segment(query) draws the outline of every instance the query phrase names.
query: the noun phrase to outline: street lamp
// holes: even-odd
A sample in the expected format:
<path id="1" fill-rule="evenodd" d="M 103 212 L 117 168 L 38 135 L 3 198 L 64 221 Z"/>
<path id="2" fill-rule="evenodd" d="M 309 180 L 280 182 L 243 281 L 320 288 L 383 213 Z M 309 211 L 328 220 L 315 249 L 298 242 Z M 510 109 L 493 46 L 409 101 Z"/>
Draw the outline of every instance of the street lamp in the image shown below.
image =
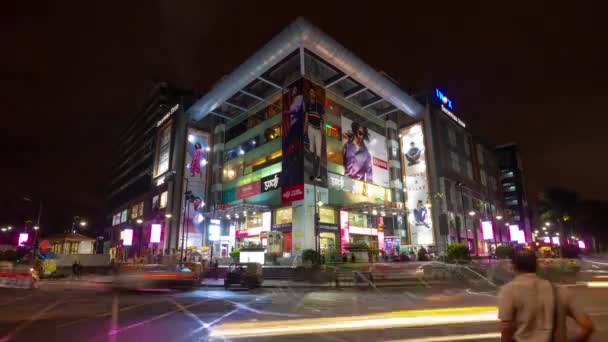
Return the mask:
<path id="1" fill-rule="evenodd" d="M 171 218 L 172 216 L 172 214 L 168 213 L 166 214 L 165 215 L 166 218 Z"/>
<path id="2" fill-rule="evenodd" d="M 87 224 L 87 222 L 86 221 L 82 221 L 79 223 L 81 227 L 85 227 Z"/>
<path id="3" fill-rule="evenodd" d="M 545 225 L 546 226 L 548 227 L 552 225 L 551 224 L 550 222 L 546 222 Z"/>
<path id="4" fill-rule="evenodd" d="M 499 215 L 497 215 L 496 218 L 496 220 L 500 220 L 499 221 L 503 219 L 503 216 Z"/>
<path id="5" fill-rule="evenodd" d="M 40 229 L 40 227 L 38 226 L 34 226 L 33 229 L 36 230 L 36 231 Z"/>
<path id="6" fill-rule="evenodd" d="M 7 230 L 7 228 L 3 228 L 5 227 L 1 228 L 2 233 L 3 232 L 6 232 Z"/>
<path id="7" fill-rule="evenodd" d="M 476 215 L 475 211 L 470 211 L 468 214 L 471 216 L 475 216 Z"/>
<path id="8" fill-rule="evenodd" d="M 138 224 L 142 224 L 143 222 L 143 220 L 141 219 L 137 219 L 136 222 Z"/>

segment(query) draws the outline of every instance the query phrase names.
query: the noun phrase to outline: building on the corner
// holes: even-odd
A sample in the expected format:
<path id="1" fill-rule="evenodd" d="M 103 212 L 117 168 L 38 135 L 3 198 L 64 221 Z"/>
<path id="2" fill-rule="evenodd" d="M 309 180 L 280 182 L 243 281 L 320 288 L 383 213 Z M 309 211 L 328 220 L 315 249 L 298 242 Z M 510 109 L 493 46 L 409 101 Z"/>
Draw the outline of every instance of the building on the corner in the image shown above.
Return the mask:
<path id="1" fill-rule="evenodd" d="M 438 253 L 445 252 L 448 243 L 466 242 L 476 254 L 487 254 L 491 245 L 510 240 L 497 218 L 502 212 L 498 179 L 498 165 L 491 149 L 459 119 L 447 96 L 420 102 L 405 92 L 383 73 L 376 71 L 330 37 L 303 19 L 298 19 L 190 106 L 180 106 L 171 119 L 169 165 L 156 172 L 163 155 L 163 120 L 157 119 L 154 165 L 147 183 L 152 196 L 168 191 L 164 220 L 143 221 L 143 242 L 150 244 L 159 237 L 165 253 L 174 254 L 185 250 L 186 257 L 225 258 L 235 249 L 252 247 L 265 250 L 267 262 L 297 263 L 306 249 L 319 250 L 327 259 L 340 258 L 343 253 L 364 244 L 382 250 L 387 256 L 415 252 L 422 247 Z M 123 212 L 128 220 L 132 211 L 126 206 L 115 206 L 115 221 L 123 228 Z M 121 228 L 121 242 L 133 243 L 133 221 L 127 229 Z"/>
<path id="2" fill-rule="evenodd" d="M 525 189 L 523 162 L 517 144 L 513 143 L 508 143 L 496 147 L 496 153 L 499 157 L 500 175 L 500 185 L 502 189 L 504 205 L 508 210 L 506 214 L 508 220 L 509 220 L 525 231 L 526 239 L 529 241 L 532 237 L 529 211 L 527 195 Z"/>
<path id="3" fill-rule="evenodd" d="M 140 110 L 131 117 L 126 128 L 119 136 L 115 149 L 115 161 L 112 168 L 107 200 L 108 211 L 107 220 L 106 239 L 112 248 L 111 253 L 123 259 L 133 255 L 160 254 L 165 247 L 165 230 L 169 230 L 171 209 L 182 204 L 174 201 L 178 194 L 173 194 L 172 184 L 174 180 L 171 176 L 176 157 L 182 157 L 181 153 L 176 153 L 175 148 L 179 136 L 177 124 L 185 120 L 183 108 L 193 104 L 194 98 L 191 92 L 180 90 L 163 82 L 158 82 L 150 89 Z M 160 224 L 162 232 L 160 242 L 151 243 L 152 224 L 156 224 L 154 231 Z M 123 235 L 130 236 L 125 245 Z"/>

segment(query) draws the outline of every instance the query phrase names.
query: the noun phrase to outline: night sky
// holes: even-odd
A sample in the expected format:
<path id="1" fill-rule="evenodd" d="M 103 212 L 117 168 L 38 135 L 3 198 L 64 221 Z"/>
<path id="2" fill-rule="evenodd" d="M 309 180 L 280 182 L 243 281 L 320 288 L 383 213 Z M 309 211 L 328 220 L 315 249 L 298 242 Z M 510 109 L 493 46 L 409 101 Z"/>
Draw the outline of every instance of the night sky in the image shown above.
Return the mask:
<path id="1" fill-rule="evenodd" d="M 509 2 L 503 7 L 484 7 L 489 2 L 479 2 L 469 7 L 429 0 L 428 5 L 402 1 L 392 6 L 381 1 L 355 2 L 321 1 L 276 2 L 262 6 L 260 1 L 194 1 L 102 1 L 44 2 L 17 9 L 3 9 L 2 36 L 3 113 L 0 134 L 3 151 L 1 159 L 0 224 L 20 222 L 35 210 L 31 204 L 20 200 L 24 196 L 44 201 L 43 230 L 65 230 L 73 215 L 81 215 L 100 228 L 115 139 L 131 115 L 138 110 L 153 82 L 164 80 L 183 88 L 204 92 L 241 63 L 298 16 L 305 17 L 373 67 L 388 73 L 409 93 L 438 86 L 453 98 L 456 113 L 478 133 L 492 143 L 519 142 L 523 153 L 529 197 L 534 198 L 546 186 L 559 185 L 578 191 L 585 199 L 608 199 L 608 163 L 606 149 L 605 56 L 606 36 L 604 12 L 592 7 L 559 7 L 556 2 L 534 8 L 532 0 L 519 7 Z"/>

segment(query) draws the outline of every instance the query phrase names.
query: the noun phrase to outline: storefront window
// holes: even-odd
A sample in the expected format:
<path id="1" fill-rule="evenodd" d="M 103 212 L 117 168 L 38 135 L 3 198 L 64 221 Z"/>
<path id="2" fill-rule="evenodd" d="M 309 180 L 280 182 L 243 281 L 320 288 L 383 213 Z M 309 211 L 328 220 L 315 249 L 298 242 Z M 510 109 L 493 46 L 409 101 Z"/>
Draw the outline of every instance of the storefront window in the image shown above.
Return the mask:
<path id="1" fill-rule="evenodd" d="M 327 139 L 327 161 L 335 164 L 340 166 L 344 165 L 343 164 L 342 143 L 339 140 Z M 338 172 L 343 175 L 343 169 L 342 172 Z"/>
<path id="2" fill-rule="evenodd" d="M 233 163 L 229 165 L 228 165 L 223 169 L 222 180 L 224 182 L 226 182 L 231 181 L 235 179 L 239 176 L 243 174 L 243 164 L 244 163 L 241 162 L 237 163 Z"/>
<path id="3" fill-rule="evenodd" d="M 261 227 L 263 222 L 262 218 L 262 214 L 257 214 L 255 215 L 251 215 L 247 216 L 247 228 L 254 228 Z"/>
<path id="4" fill-rule="evenodd" d="M 165 208 L 167 206 L 167 202 L 168 192 L 166 191 L 160 194 L 160 208 Z"/>
<path id="5" fill-rule="evenodd" d="M 248 152 L 254 149 L 262 146 L 267 143 L 280 138 L 281 136 L 281 128 L 280 123 L 264 130 L 264 132 L 259 135 L 255 136 L 248 140 L 232 148 L 226 150 L 224 157 L 226 162 L 243 155 Z M 242 134 L 246 132 L 242 132 Z"/>
<path id="6" fill-rule="evenodd" d="M 320 242 L 321 254 L 326 254 L 331 253 L 331 252 L 336 250 L 336 236 L 334 233 L 324 232 L 320 232 Z"/>
<path id="7" fill-rule="evenodd" d="M 131 213 L 130 218 L 133 219 L 137 218 L 138 216 L 138 205 L 134 205 L 136 206 L 131 207 L 130 211 Z"/>
<path id="8" fill-rule="evenodd" d="M 163 174 L 168 171 L 169 168 L 171 132 L 171 125 L 166 125 L 160 130 L 158 137 L 158 147 L 156 167 L 155 177 L 159 175 Z"/>
<path id="9" fill-rule="evenodd" d="M 79 244 L 78 242 L 71 242 L 69 245 L 69 254 L 78 254 L 78 250 Z"/>
<path id="10" fill-rule="evenodd" d="M 349 213 L 349 225 L 359 227 L 368 227 L 368 224 L 367 215 L 359 213 Z"/>
<path id="11" fill-rule="evenodd" d="M 335 209 L 322 207 L 320 208 L 319 209 L 319 221 L 324 223 L 337 224 L 336 213 Z"/>
<path id="12" fill-rule="evenodd" d="M 284 224 L 291 223 L 292 221 L 292 208 L 290 207 L 286 207 L 288 208 L 283 208 L 275 210 L 275 223 L 278 224 Z"/>
<path id="13" fill-rule="evenodd" d="M 121 213 L 121 216 L 120 223 L 123 223 L 127 221 L 128 217 L 128 209 L 124 209 Z"/>

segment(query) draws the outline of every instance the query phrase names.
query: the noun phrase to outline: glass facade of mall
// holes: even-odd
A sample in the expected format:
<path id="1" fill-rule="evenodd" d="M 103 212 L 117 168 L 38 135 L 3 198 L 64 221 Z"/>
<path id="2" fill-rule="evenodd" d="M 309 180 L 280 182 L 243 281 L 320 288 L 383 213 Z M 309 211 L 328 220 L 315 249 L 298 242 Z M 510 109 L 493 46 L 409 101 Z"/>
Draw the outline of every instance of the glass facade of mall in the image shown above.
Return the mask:
<path id="1" fill-rule="evenodd" d="M 436 111 L 432 104 L 418 101 L 401 90 L 392 80 L 377 72 L 332 39 L 304 20 L 298 19 L 185 111 L 181 109 L 171 115 L 171 138 L 165 138 L 167 130 L 159 129 L 156 168 L 165 172 L 152 179 L 155 187 L 168 191 L 164 202 L 168 216 L 163 224 L 160 244 L 167 254 L 174 254 L 183 247 L 191 252 L 198 251 L 205 258 L 227 258 L 235 248 L 264 250 L 266 261 L 296 262 L 305 249 L 318 249 L 327 258 L 338 258 L 352 246 L 363 244 L 380 249 L 387 255 L 394 255 L 423 246 L 438 252 L 444 251 L 447 243 L 467 238 L 470 230 L 475 250 L 488 251 L 488 236 L 474 235 L 482 231 L 481 222 L 501 210 L 492 203 L 496 193 L 487 185 L 497 183 L 492 162 L 480 162 L 483 146 L 467 131 L 457 125 L 459 118 Z M 458 224 L 455 218 L 468 209 L 477 211 L 476 220 L 469 219 L 467 224 Z M 457 182 L 460 198 L 470 198 L 471 205 L 457 204 L 454 187 Z M 452 146 L 453 134 L 459 142 Z"/>

